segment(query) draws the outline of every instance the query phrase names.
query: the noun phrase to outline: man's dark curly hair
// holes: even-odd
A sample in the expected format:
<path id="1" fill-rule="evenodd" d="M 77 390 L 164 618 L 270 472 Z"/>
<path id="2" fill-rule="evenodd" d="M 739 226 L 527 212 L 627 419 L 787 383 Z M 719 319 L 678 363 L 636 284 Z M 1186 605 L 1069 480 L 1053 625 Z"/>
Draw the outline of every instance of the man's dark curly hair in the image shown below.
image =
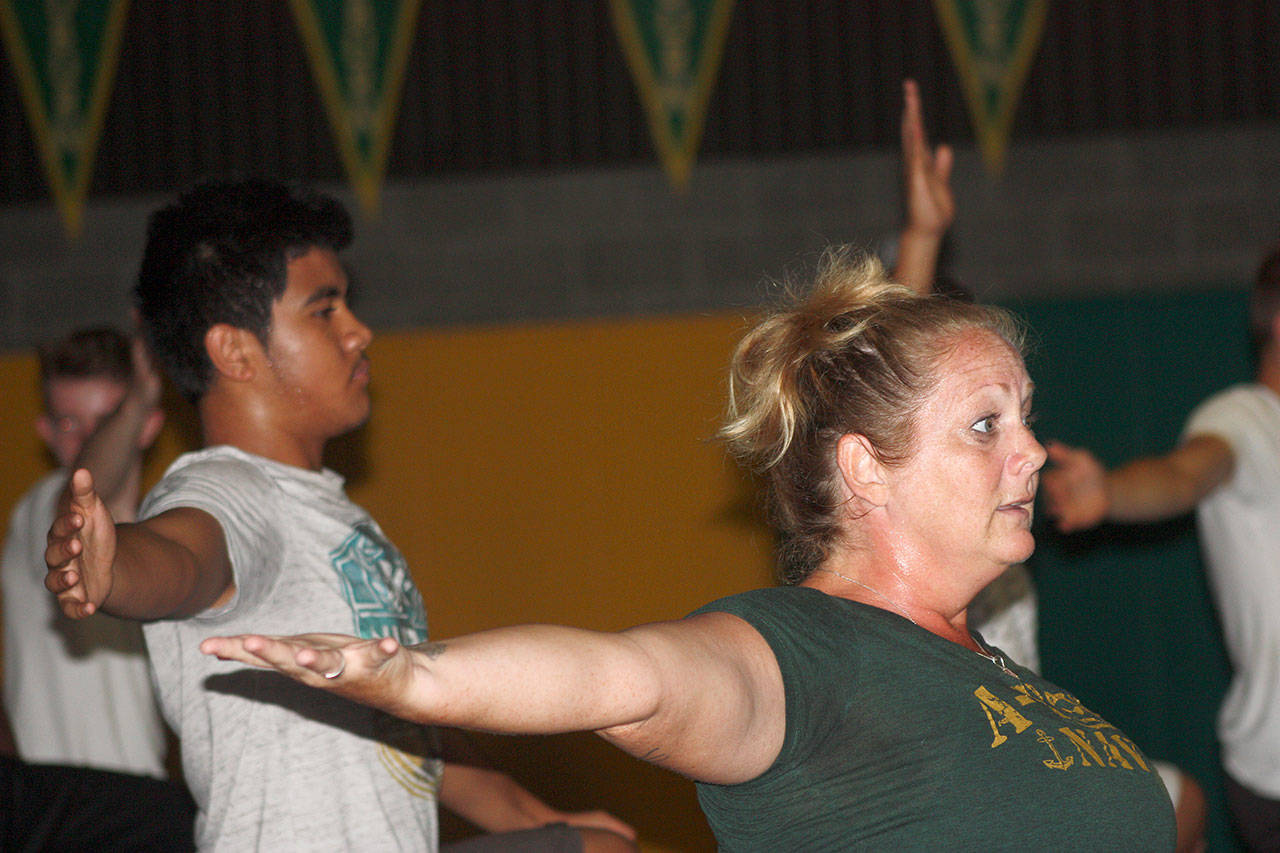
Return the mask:
<path id="1" fill-rule="evenodd" d="M 158 210 L 150 217 L 145 250 L 134 293 L 150 346 L 178 390 L 191 402 L 199 400 L 207 390 L 213 369 L 204 346 L 205 333 L 215 324 L 224 323 L 253 332 L 266 346 L 270 329 L 272 307 L 285 291 L 287 263 L 316 247 L 342 251 L 352 240 L 351 218 L 340 201 L 319 193 L 264 178 L 205 181 L 181 195 L 176 202 Z"/>

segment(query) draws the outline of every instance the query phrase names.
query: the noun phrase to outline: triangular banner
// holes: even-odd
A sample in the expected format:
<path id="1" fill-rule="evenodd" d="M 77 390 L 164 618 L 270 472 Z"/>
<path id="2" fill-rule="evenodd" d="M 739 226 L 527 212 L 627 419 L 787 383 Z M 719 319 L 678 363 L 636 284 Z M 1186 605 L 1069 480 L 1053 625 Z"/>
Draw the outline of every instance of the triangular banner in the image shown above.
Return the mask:
<path id="1" fill-rule="evenodd" d="M 961 80 L 981 152 L 989 171 L 998 172 L 1002 169 L 1016 105 L 1032 61 L 1041 40 L 1049 0 L 935 0 L 935 7 Z"/>
<path id="2" fill-rule="evenodd" d="M 652 137 L 670 179 L 678 190 L 686 186 L 701 137 L 706 109 L 718 72 L 733 4 L 732 0 L 610 0 L 612 18 L 648 117 Z"/>
<path id="3" fill-rule="evenodd" d="M 79 233 L 96 150 L 113 82 L 129 0 L 85 2 L 74 0 L 0 0 L 0 31 L 11 60 L 38 151 L 57 207 L 69 234 Z"/>
<path id="4" fill-rule="evenodd" d="M 347 174 L 362 209 L 368 216 L 375 216 L 398 111 L 405 70 L 421 0 L 290 0 Z"/>

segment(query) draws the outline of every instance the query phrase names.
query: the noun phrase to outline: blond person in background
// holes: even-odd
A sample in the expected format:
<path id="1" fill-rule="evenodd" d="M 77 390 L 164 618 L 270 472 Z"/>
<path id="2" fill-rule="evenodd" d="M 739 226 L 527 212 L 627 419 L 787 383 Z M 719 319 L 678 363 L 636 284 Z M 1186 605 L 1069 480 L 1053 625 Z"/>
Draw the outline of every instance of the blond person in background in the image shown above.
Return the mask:
<path id="1" fill-rule="evenodd" d="M 159 407 L 160 381 L 140 350 L 132 356 L 130 340 L 112 328 L 83 329 L 39 349 L 40 379 L 44 409 L 35 427 L 59 466 L 23 496 L 12 513 L 0 575 L 4 596 L 4 703 L 14 730 L 18 753 L 26 761 L 87 766 L 159 777 L 164 776 L 165 734 L 150 683 L 140 626 L 105 615 L 80 622 L 63 617 L 44 588 L 46 533 L 56 513 L 56 500 L 74 466 L 92 470 L 104 500 L 121 520 L 133 520 L 140 499 L 143 454 L 157 436 L 164 419 Z M 96 446 L 85 448 L 96 433 Z"/>
<path id="2" fill-rule="evenodd" d="M 615 634 L 549 626 L 518 626 L 417 646 L 336 635 L 218 637 L 205 640 L 201 650 L 227 660 L 276 669 L 298 680 L 414 720 L 503 732 L 593 730 L 629 753 L 697 779 L 700 802 L 722 850 L 999 848 L 1172 849 L 1175 832 L 1168 797 L 1143 754 L 1124 736 L 1061 690 L 989 649 L 967 628 L 966 607 L 978 590 L 1032 552 L 1031 513 L 1044 451 L 1026 425 L 1033 388 L 1022 364 L 1017 324 L 1000 309 L 917 296 L 885 279 L 877 263 L 831 253 L 812 287 L 797 293 L 746 335 L 733 359 L 730 412 L 723 434 L 739 458 L 767 479 L 786 585 L 724 598 L 683 619 L 641 626 Z M 101 519 L 85 508 L 78 533 L 52 543 L 51 553 L 65 553 L 74 536 L 93 539 Z"/>
<path id="3" fill-rule="evenodd" d="M 152 690 L 140 626 L 102 614 L 80 621 L 65 618 L 44 588 L 46 533 L 56 513 L 56 501 L 73 467 L 89 468 L 102 485 L 103 499 L 120 518 L 134 519 L 140 496 L 143 457 L 164 423 L 159 406 L 161 383 L 142 345 L 110 327 L 82 329 L 38 349 L 43 406 L 35 427 L 59 467 L 34 486 L 14 508 L 5 542 L 0 582 L 3 592 L 4 658 L 4 703 L 0 711 L 0 731 L 10 730 L 7 757 L 0 759 L 0 849 L 184 850 L 193 847 L 194 805 L 182 784 L 164 781 L 167 738 Z"/>

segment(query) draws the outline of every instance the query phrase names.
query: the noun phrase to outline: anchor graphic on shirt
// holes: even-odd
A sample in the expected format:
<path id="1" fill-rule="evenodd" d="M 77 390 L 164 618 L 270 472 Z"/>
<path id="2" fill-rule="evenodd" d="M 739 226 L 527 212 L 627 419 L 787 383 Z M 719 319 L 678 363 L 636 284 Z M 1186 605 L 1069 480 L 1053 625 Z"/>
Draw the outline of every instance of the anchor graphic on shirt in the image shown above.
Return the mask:
<path id="1" fill-rule="evenodd" d="M 1068 756 L 1064 759 L 1053 745 L 1055 738 L 1051 737 L 1042 729 L 1036 729 L 1038 742 L 1046 744 L 1055 756 L 1055 760 L 1043 760 L 1043 764 L 1050 769 L 1059 769 L 1064 770 L 1070 767 L 1074 762 L 1074 756 Z"/>

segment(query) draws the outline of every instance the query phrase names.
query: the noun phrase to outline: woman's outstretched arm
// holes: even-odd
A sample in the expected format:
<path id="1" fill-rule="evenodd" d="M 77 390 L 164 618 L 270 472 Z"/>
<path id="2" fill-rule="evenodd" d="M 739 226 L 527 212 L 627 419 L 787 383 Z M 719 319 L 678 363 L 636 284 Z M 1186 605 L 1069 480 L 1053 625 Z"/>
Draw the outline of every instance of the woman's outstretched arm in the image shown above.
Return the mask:
<path id="1" fill-rule="evenodd" d="M 247 635 L 209 638 L 200 646 L 205 653 L 279 671 L 313 687 L 325 689 L 413 721 L 503 733 L 542 734 L 591 729 L 633 755 L 703 781 L 726 783 L 746 781 L 762 773 L 776 759 L 786 729 L 782 678 L 767 642 L 745 622 L 728 614 L 708 613 L 677 621 L 648 624 L 615 634 L 547 625 L 530 625 L 487 631 L 450 640 L 405 647 L 391 639 L 371 640 L 326 634 L 274 637 Z"/>

